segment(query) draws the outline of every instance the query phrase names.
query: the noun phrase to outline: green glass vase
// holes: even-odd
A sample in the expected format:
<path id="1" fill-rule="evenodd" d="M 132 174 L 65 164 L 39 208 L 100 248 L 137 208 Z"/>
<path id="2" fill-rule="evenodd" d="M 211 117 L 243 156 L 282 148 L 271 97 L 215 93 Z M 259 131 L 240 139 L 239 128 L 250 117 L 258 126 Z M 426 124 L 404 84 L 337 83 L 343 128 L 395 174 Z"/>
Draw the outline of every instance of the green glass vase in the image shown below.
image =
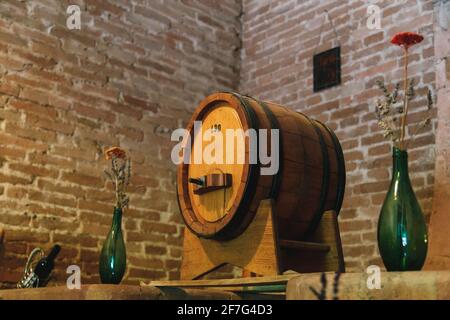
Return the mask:
<path id="1" fill-rule="evenodd" d="M 378 241 L 379 251 L 385 266 L 388 271 L 405 271 L 420 270 L 424 264 L 427 253 L 428 244 L 427 235 L 427 229 L 423 213 L 413 190 L 409 176 L 408 167 L 408 155 L 407 151 L 394 147 L 393 152 L 393 174 L 390 186 L 382 207 L 378 223 Z"/>
<path id="2" fill-rule="evenodd" d="M 114 214 L 111 229 L 101 251 L 99 262 L 99 271 L 101 282 L 104 284 L 119 284 L 123 278 L 126 268 L 126 249 L 121 226 L 122 222 L 122 209 L 118 208 L 114 208 Z"/>

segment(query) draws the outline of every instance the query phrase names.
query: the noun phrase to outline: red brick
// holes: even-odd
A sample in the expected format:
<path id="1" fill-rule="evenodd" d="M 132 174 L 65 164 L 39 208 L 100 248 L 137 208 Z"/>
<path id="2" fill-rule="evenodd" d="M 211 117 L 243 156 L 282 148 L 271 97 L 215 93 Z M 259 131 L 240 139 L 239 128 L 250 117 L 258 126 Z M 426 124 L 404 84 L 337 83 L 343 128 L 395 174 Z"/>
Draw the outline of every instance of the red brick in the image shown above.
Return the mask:
<path id="1" fill-rule="evenodd" d="M 151 102 L 140 99 L 135 97 L 129 96 L 124 96 L 125 102 L 132 106 L 139 107 L 152 112 L 155 113 L 158 111 L 159 107 L 160 106 L 156 103 Z"/>
<path id="2" fill-rule="evenodd" d="M 92 188 L 96 187 L 100 187 L 104 184 L 101 178 L 78 173 L 73 173 L 63 172 L 61 176 L 61 180 L 66 181 L 80 185 L 92 187 Z"/>
<path id="3" fill-rule="evenodd" d="M 0 145 L 8 145 L 29 150 L 36 150 L 43 151 L 47 150 L 48 146 L 40 142 L 37 142 L 32 140 L 11 135 L 4 134 L 0 132 Z"/>
<path id="4" fill-rule="evenodd" d="M 141 226 L 141 230 L 145 230 L 148 232 L 152 232 L 166 234 L 172 234 L 176 233 L 177 230 L 175 226 L 161 223 L 142 221 Z"/>
<path id="5" fill-rule="evenodd" d="M 20 94 L 20 98 L 31 101 L 36 103 L 43 104 L 43 105 L 48 104 L 49 100 L 48 99 L 48 93 L 42 90 L 35 89 L 33 88 L 26 87 L 21 90 Z"/>
<path id="6" fill-rule="evenodd" d="M 6 157 L 12 159 L 18 160 L 23 160 L 25 156 L 25 151 L 20 149 L 16 149 L 12 147 L 6 147 L 0 146 L 0 156 L 2 157 Z"/>
<path id="7" fill-rule="evenodd" d="M 1 84 L 0 82 L 0 93 L 1 93 L 13 96 L 18 96 L 18 95 L 20 91 L 19 89 L 20 89 L 18 85 L 13 83 L 2 82 Z"/>
<path id="8" fill-rule="evenodd" d="M 159 271 L 151 270 L 134 268 L 130 268 L 128 274 L 130 278 L 135 277 L 142 280 L 143 279 L 151 280 L 152 279 L 161 279 L 165 277 L 166 273 L 162 271 Z"/>
<path id="9" fill-rule="evenodd" d="M 89 117 L 100 121 L 104 121 L 110 123 L 114 123 L 116 119 L 116 118 L 115 114 L 106 110 L 103 110 L 97 107 L 89 107 L 84 105 L 78 104 L 74 106 L 74 110 L 79 114 L 83 116 Z"/>
<path id="10" fill-rule="evenodd" d="M 386 192 L 390 181 L 386 180 L 384 181 L 363 183 L 355 186 L 354 192 L 357 194 L 361 194 L 359 193 L 365 194 L 378 192 L 386 190 Z"/>
<path id="11" fill-rule="evenodd" d="M 113 110 L 113 111 L 133 118 L 138 120 L 142 119 L 143 115 L 142 111 L 137 109 L 130 106 L 112 103 L 109 103 L 111 110 Z"/>
<path id="12" fill-rule="evenodd" d="M 9 169 L 23 173 L 32 177 L 38 176 L 42 176 L 52 178 L 54 179 L 58 177 L 58 171 L 28 164 L 18 163 L 10 163 L 9 165 Z"/>
<path id="13" fill-rule="evenodd" d="M 381 155 L 390 154 L 392 150 L 392 148 L 390 144 L 384 144 L 382 145 L 369 148 L 369 156 L 377 156 Z"/>
<path id="14" fill-rule="evenodd" d="M 369 46 L 372 44 L 377 43 L 385 39 L 384 32 L 378 32 L 369 36 L 364 39 L 364 44 L 365 46 Z"/>
<path id="15" fill-rule="evenodd" d="M 43 118 L 39 116 L 32 115 L 28 115 L 26 118 L 26 124 L 30 126 L 36 127 L 50 131 L 61 133 L 68 135 L 70 135 L 74 133 L 75 129 L 75 125 L 71 123 L 66 123 L 56 120 L 51 120 Z"/>
<path id="16" fill-rule="evenodd" d="M 167 252 L 167 248 L 162 246 L 147 245 L 145 248 L 145 250 L 146 254 L 153 255 L 165 255 Z"/>
<path id="17" fill-rule="evenodd" d="M 17 135 L 17 136 L 34 140 L 38 140 L 50 144 L 56 142 L 56 133 L 44 130 L 37 130 L 31 127 L 23 127 L 7 122 L 5 125 L 5 132 L 12 135 Z"/>
<path id="18" fill-rule="evenodd" d="M 117 133 L 123 135 L 128 138 L 138 142 L 142 142 L 144 137 L 144 134 L 142 130 L 131 128 L 126 127 L 122 127 L 117 130 Z"/>
<path id="19" fill-rule="evenodd" d="M 374 245 L 366 245 L 362 246 L 349 246 L 345 247 L 344 252 L 345 256 L 351 257 L 372 256 L 374 254 L 376 246 Z"/>
<path id="20" fill-rule="evenodd" d="M 0 174 L 0 183 L 9 183 L 15 185 L 19 184 L 24 185 L 30 184 L 32 183 L 32 179 L 30 178 L 24 178 L 16 176 L 8 175 L 1 173 Z"/>
<path id="21" fill-rule="evenodd" d="M 27 41 L 24 39 L 19 36 L 21 35 L 10 33 L 8 33 L 0 31 L 0 42 L 8 43 L 8 44 L 22 47 L 26 47 L 27 45 Z"/>
<path id="22" fill-rule="evenodd" d="M 49 180 L 38 179 L 38 187 L 43 190 L 70 195 L 81 198 L 83 198 L 85 194 L 85 191 L 81 188 L 77 186 L 74 186 L 76 187 L 59 184 L 57 184 L 53 182 L 47 181 Z"/>
<path id="23" fill-rule="evenodd" d="M 5 241 L 8 242 L 17 242 L 40 243 L 46 243 L 50 240 L 48 232 L 46 233 L 39 232 L 27 230 L 6 230 L 5 235 Z"/>

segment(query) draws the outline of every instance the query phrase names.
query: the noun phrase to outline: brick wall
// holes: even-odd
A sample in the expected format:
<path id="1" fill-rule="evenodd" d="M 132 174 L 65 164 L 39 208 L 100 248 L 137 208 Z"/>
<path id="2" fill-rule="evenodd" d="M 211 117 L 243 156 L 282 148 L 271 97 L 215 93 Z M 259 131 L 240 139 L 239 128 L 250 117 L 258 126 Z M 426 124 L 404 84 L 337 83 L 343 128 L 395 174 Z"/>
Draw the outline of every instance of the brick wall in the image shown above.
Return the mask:
<path id="1" fill-rule="evenodd" d="M 170 161 L 170 134 L 173 129 L 183 126 L 200 100 L 214 91 L 236 89 L 239 79 L 240 20 L 241 4 L 238 0 L 221 1 L 181 0 L 160 1 L 128 0 L 47 0 L 31 1 L 1 0 L 0 7 L 0 225 L 6 232 L 6 242 L 0 257 L 0 283 L 7 286 L 18 280 L 29 252 L 37 245 L 47 249 L 54 243 L 60 243 L 63 247 L 57 267 L 56 282 L 65 282 L 65 268 L 71 264 L 80 265 L 84 283 L 98 282 L 98 254 L 111 222 L 114 195 L 101 172 L 109 166 L 102 154 L 104 147 L 118 144 L 131 154 L 134 175 L 130 189 L 131 205 L 125 212 L 123 221 L 128 254 L 127 283 L 144 279 L 178 278 L 182 225 L 175 198 L 175 184 L 174 167 Z M 82 31 L 70 30 L 66 27 L 66 9 L 70 2 L 81 7 Z"/>
<path id="2" fill-rule="evenodd" d="M 433 1 L 415 0 L 378 1 L 382 16 L 380 30 L 370 30 L 367 26 L 367 7 L 370 1 L 297 0 L 243 0 L 243 41 L 240 91 L 260 98 L 278 102 L 325 122 L 336 131 L 345 152 L 347 175 L 347 185 L 343 209 L 340 216 L 340 224 L 347 268 L 351 271 L 360 270 L 374 263 L 382 265 L 377 249 L 376 238 L 377 221 L 381 205 L 389 184 L 391 171 L 391 144 L 384 139 L 377 125 L 374 110 L 374 100 L 381 95 L 375 84 L 375 79 L 383 79 L 388 83 L 402 81 L 401 49 L 388 44 L 392 35 L 400 31 L 415 31 L 425 35 L 425 40 L 411 50 L 410 74 L 418 82 L 417 98 L 410 106 L 412 122 L 417 122 L 424 117 L 426 106 L 426 86 L 435 86 L 433 26 Z M 417 195 L 424 210 L 429 218 L 433 193 L 434 152 L 432 147 L 435 141 L 436 112 L 433 113 L 433 127 L 419 135 L 409 152 L 411 177 Z M 322 42 L 318 47 L 320 26 L 324 20 L 324 9 L 329 11 L 337 30 L 341 46 L 342 68 L 342 85 L 313 94 L 312 59 L 313 53 L 329 49 L 337 44 L 332 29 L 328 23 L 324 25 Z"/>
<path id="3" fill-rule="evenodd" d="M 436 168 L 433 205 L 433 210 L 430 222 L 430 249 L 427 262 L 427 267 L 431 269 L 444 270 L 450 270 L 450 251 L 448 231 L 450 228 L 450 126 L 450 92 L 449 88 L 450 82 L 450 48 L 448 44 L 450 40 L 450 30 L 445 27 L 445 23 L 440 23 L 436 22 L 434 30 L 435 34 L 436 82 L 436 87 L 438 99 L 438 126 L 436 134 Z M 438 17 L 444 12 L 450 8 L 450 3 L 440 0 L 435 7 L 435 16 Z"/>
<path id="4" fill-rule="evenodd" d="M 81 5 L 82 31 L 68 30 L 66 24 L 68 1 L 47 0 L 31 1 L 1 0 L 0 7 L 0 226 L 6 229 L 6 242 L 0 253 L 0 286 L 11 286 L 20 276 L 28 253 L 37 245 L 47 249 L 55 242 L 64 246 L 57 266 L 56 283 L 65 282 L 65 266 L 78 263 L 82 270 L 84 283 L 97 282 L 98 254 L 111 222 L 114 196 L 101 171 L 109 166 L 102 154 L 104 147 L 118 144 L 130 152 L 133 162 L 133 182 L 130 190 L 131 205 L 124 215 L 124 227 L 128 253 L 127 283 L 135 283 L 139 280 L 177 278 L 181 255 L 182 225 L 175 198 L 174 167 L 169 161 L 171 148 L 170 134 L 173 129 L 183 126 L 200 100 L 213 91 L 231 89 L 284 104 L 326 122 L 336 131 L 344 148 L 347 171 L 347 190 L 340 221 L 347 267 L 354 271 L 373 263 L 381 264 L 376 247 L 376 226 L 379 210 L 389 183 L 391 162 L 390 143 L 384 140 L 375 120 L 373 101 L 381 95 L 373 83 L 382 77 L 387 82 L 399 82 L 402 76 L 401 51 L 387 42 L 396 31 L 410 30 L 422 33 L 427 39 L 412 50 L 410 71 L 419 84 L 418 97 L 411 107 L 411 119 L 417 123 L 424 115 L 424 86 L 433 85 L 436 79 L 433 26 L 433 5 L 431 0 L 377 1 L 382 10 L 382 30 L 369 30 L 366 25 L 368 1 L 296 0 L 151 0 L 73 0 L 69 3 Z M 421 134 L 410 151 L 410 168 L 415 190 L 428 217 L 433 199 L 436 117 L 436 110 L 433 116 L 433 127 Z M 338 32 L 342 53 L 342 86 L 312 93 L 312 54 L 337 45 L 329 23 L 324 26 L 322 43 L 316 48 L 325 8 L 329 11 Z"/>

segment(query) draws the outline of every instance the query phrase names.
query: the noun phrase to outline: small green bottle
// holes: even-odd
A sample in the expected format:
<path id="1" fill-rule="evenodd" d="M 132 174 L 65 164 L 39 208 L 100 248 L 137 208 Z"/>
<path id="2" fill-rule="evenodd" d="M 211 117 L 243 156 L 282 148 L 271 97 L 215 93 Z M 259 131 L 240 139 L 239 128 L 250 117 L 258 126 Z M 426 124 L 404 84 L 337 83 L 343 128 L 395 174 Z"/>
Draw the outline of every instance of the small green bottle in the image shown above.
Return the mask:
<path id="1" fill-rule="evenodd" d="M 393 175 L 389 190 L 384 201 L 381 211 L 378 223 L 378 244 L 380 253 L 385 266 L 388 271 L 404 271 L 421 270 L 425 261 L 428 246 L 427 229 L 423 214 L 412 187 L 408 171 L 408 155 L 407 151 L 394 147 L 393 152 Z"/>
<path id="2" fill-rule="evenodd" d="M 116 207 L 114 210 L 113 220 L 111 228 L 101 251 L 99 263 L 99 271 L 101 282 L 104 284 L 119 284 L 123 278 L 126 268 L 126 249 L 121 228 L 122 216 L 122 209 Z"/>

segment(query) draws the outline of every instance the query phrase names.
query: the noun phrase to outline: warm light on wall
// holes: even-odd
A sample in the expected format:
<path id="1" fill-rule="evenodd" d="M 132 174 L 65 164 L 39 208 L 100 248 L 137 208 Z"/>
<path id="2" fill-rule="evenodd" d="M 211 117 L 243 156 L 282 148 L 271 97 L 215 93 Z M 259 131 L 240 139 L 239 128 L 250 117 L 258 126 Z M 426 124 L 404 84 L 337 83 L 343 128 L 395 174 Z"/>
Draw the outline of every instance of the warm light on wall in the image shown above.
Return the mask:
<path id="1" fill-rule="evenodd" d="M 449 26 L 449 19 L 450 9 L 449 2 L 446 0 L 444 0 L 440 2 L 438 10 L 438 18 L 437 18 L 439 25 L 442 29 L 447 30 Z"/>

